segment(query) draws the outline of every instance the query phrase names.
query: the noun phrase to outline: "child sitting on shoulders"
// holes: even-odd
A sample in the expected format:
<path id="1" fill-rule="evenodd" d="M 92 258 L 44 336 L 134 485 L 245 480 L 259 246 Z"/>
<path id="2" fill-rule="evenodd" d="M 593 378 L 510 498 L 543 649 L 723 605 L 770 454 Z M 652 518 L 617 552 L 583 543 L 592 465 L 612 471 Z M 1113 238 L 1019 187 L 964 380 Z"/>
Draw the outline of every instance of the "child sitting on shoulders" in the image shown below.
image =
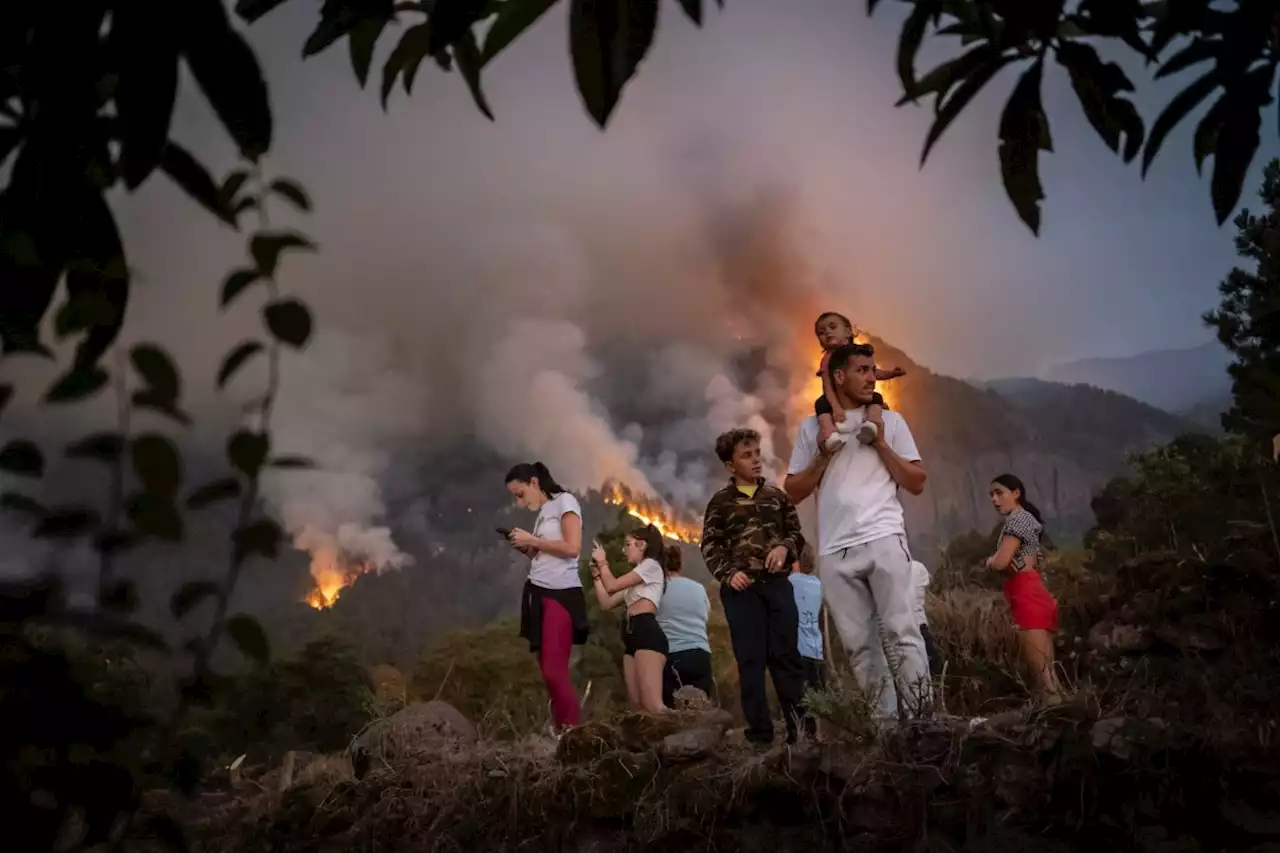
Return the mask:
<path id="1" fill-rule="evenodd" d="M 819 425 L 818 443 L 833 451 L 846 442 L 845 436 L 852 433 L 861 444 L 869 444 L 877 438 L 878 429 L 875 422 L 880 412 L 887 407 L 878 391 L 874 396 L 873 402 L 867 405 L 863 420 L 856 424 L 846 418 L 846 413 L 831 382 L 828 367 L 830 355 L 835 349 L 853 342 L 856 334 L 852 323 L 848 318 L 838 312 L 823 312 L 815 322 L 815 333 L 824 351 L 818 375 L 822 378 L 823 395 L 814 403 Z M 876 370 L 876 381 L 890 380 L 905 375 L 906 370 L 899 368 Z"/>

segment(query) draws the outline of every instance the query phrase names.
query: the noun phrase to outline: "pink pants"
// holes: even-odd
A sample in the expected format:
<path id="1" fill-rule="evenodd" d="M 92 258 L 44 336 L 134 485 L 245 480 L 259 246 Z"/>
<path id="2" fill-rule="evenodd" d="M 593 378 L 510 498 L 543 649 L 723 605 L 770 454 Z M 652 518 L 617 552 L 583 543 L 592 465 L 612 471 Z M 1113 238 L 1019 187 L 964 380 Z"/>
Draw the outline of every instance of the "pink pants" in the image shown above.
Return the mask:
<path id="1" fill-rule="evenodd" d="M 558 729 L 579 724 L 581 720 L 580 704 L 569 673 L 569 663 L 572 650 L 573 632 L 572 618 L 564 606 L 548 597 L 542 597 L 542 622 L 541 645 L 538 657 L 541 671 L 550 701 L 553 720 Z"/>

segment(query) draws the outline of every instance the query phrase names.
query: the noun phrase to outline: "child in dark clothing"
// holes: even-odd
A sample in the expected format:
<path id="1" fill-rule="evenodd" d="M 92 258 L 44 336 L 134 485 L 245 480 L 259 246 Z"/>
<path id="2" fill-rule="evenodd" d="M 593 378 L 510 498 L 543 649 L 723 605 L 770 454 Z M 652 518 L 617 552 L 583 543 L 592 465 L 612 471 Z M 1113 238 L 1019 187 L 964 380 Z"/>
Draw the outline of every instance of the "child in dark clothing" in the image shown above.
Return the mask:
<path id="1" fill-rule="evenodd" d="M 824 351 L 818 375 L 822 378 L 823 396 L 814 402 L 819 424 L 818 443 L 832 450 L 846 442 L 845 436 L 852 433 L 861 444 L 869 444 L 875 440 L 878 428 L 873 421 L 878 411 L 887 408 L 881 395 L 877 391 L 872 402 L 866 408 L 866 415 L 858 425 L 846 420 L 846 413 L 831 383 L 828 367 L 830 354 L 837 348 L 852 343 L 855 337 L 855 330 L 850 320 L 838 312 L 824 312 L 815 323 L 815 333 Z M 901 367 L 876 371 L 876 379 L 881 382 L 905 375 L 905 371 Z"/>

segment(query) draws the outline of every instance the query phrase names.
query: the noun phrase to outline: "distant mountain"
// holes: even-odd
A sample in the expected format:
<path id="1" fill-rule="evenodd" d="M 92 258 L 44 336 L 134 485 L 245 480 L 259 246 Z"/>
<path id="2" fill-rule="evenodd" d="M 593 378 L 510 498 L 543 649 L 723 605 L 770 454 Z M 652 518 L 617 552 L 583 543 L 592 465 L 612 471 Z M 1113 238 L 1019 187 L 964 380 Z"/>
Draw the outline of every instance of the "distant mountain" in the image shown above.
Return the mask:
<path id="1" fill-rule="evenodd" d="M 1046 370 L 1041 378 L 1069 385 L 1084 384 L 1120 393 L 1170 412 L 1186 412 L 1209 401 L 1214 401 L 1230 396 L 1230 380 L 1226 372 L 1232 356 L 1214 339 L 1198 347 L 1147 352 L 1123 358 L 1095 358 L 1060 364 Z"/>

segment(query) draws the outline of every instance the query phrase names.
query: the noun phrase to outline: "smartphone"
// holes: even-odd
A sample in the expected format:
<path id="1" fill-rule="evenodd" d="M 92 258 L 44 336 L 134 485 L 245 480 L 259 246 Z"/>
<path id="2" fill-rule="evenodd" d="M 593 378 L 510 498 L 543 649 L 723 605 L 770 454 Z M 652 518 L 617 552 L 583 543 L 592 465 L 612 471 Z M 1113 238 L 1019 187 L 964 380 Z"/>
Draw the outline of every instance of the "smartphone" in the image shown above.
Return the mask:
<path id="1" fill-rule="evenodd" d="M 511 530 L 507 528 L 499 527 L 495 528 L 497 533 L 505 539 L 509 539 L 511 534 Z"/>

